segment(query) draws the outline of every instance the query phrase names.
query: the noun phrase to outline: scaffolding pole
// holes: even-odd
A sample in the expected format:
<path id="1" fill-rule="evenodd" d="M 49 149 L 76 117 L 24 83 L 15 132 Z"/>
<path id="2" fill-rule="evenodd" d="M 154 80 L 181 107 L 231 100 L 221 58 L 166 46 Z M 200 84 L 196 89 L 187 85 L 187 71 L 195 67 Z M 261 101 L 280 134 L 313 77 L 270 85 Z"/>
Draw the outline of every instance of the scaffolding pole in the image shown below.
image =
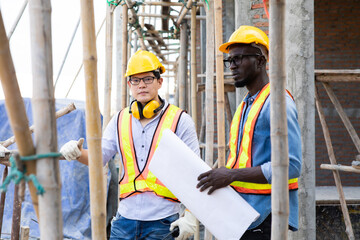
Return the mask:
<path id="1" fill-rule="evenodd" d="M 270 3 L 270 48 L 272 53 L 270 56 L 270 66 L 269 73 L 271 81 L 270 89 L 270 101 L 271 145 L 272 185 L 271 199 L 272 217 L 271 239 L 288 239 L 288 233 L 289 204 L 288 181 L 289 161 L 287 129 L 286 101 L 285 97 L 286 73 L 285 50 L 285 0 Z"/>
<path id="2" fill-rule="evenodd" d="M 96 43 L 95 30 L 94 11 L 93 0 L 81 0 L 81 15 L 83 44 L 83 56 L 86 92 L 86 131 L 88 147 L 90 191 L 90 205 L 91 219 L 92 239 L 106 239 L 106 194 L 103 183 L 102 159 L 101 146 L 101 123 L 98 99 L 97 84 L 97 62 Z"/>
<path id="3" fill-rule="evenodd" d="M 34 113 L 34 128 L 39 130 L 35 132 L 36 154 L 45 154 L 51 152 L 57 152 L 57 137 L 53 80 L 52 49 L 51 24 L 51 4 L 50 0 L 33 0 L 29 2 L 30 20 L 31 47 L 33 78 L 33 94 L 32 101 Z M 56 158 L 44 158 L 36 161 L 37 177 L 46 192 L 39 199 L 40 233 L 41 239 L 63 239 L 63 224 L 61 204 L 61 180 L 59 163 Z"/>

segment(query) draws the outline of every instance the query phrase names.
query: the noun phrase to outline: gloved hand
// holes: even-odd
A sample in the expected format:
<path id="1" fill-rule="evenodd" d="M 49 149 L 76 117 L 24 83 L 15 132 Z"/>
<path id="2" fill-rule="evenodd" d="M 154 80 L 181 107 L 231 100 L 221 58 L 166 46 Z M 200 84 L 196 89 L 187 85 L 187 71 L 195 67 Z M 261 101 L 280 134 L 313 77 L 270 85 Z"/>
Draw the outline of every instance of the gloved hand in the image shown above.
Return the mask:
<path id="1" fill-rule="evenodd" d="M 179 228 L 180 235 L 175 239 L 180 240 L 184 240 L 190 237 L 195 234 L 196 228 L 196 218 L 190 212 L 186 210 L 184 216 L 173 222 L 170 226 L 170 231 L 172 231 L 177 225 Z"/>
<path id="2" fill-rule="evenodd" d="M 68 142 L 61 147 L 60 152 L 67 161 L 72 161 L 70 160 L 78 159 L 81 155 L 81 151 L 84 140 L 83 138 L 80 138 L 79 141 L 72 140 Z"/>
<path id="3" fill-rule="evenodd" d="M 9 150 L 0 144 L 0 152 L 5 152 L 9 151 Z"/>

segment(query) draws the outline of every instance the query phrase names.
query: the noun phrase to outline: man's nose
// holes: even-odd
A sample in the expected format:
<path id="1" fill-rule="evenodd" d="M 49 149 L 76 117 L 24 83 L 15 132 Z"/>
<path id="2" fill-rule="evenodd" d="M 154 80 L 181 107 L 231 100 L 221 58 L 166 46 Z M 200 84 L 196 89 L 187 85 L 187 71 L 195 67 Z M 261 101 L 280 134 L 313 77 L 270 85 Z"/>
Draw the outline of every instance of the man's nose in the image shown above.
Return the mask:
<path id="1" fill-rule="evenodd" d="M 232 70 L 236 69 L 238 67 L 235 63 L 234 61 L 230 61 L 230 65 L 229 69 Z"/>
<path id="2" fill-rule="evenodd" d="M 146 87 L 146 84 L 142 78 L 139 83 L 139 87 Z"/>

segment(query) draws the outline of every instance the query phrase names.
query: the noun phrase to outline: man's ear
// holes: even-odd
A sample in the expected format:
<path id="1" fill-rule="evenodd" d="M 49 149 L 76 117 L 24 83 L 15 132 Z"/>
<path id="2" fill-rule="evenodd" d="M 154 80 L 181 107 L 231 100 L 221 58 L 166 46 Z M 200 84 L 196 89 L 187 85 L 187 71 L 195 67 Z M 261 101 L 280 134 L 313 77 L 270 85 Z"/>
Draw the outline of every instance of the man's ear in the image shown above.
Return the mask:
<path id="1" fill-rule="evenodd" d="M 130 89 L 131 85 L 130 81 L 127 81 L 128 86 Z"/>
<path id="2" fill-rule="evenodd" d="M 158 80 L 158 82 L 161 88 L 163 82 L 163 78 L 160 77 Z"/>
<path id="3" fill-rule="evenodd" d="M 265 57 L 266 56 L 261 55 L 258 59 L 258 63 L 260 68 L 262 67 L 266 67 L 267 61 Z"/>

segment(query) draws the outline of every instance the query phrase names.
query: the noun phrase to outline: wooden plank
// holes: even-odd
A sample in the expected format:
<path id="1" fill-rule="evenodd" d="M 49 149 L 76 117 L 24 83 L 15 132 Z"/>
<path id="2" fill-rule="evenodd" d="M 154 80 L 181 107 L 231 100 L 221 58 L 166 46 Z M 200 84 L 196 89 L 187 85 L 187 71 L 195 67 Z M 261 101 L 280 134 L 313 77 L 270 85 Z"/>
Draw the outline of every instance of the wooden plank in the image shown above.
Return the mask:
<path id="1" fill-rule="evenodd" d="M 6 192 L 4 190 L 2 193 L 1 191 L 0 202 L 0 237 L 1 235 L 2 227 L 4 211 L 5 201 L 6 196 Z M 7 165 L 4 169 L 3 173 L 2 182 L 3 184 L 8 174 L 8 168 Z"/>
<path id="2" fill-rule="evenodd" d="M 358 152 L 360 153 L 360 139 L 355 130 L 349 119 L 332 89 L 328 83 L 322 82 L 324 83 L 322 83 L 330 99 L 334 105 L 347 130 L 349 133 L 352 140 L 353 141 Z"/>
<path id="3" fill-rule="evenodd" d="M 326 145 L 331 165 L 335 167 L 337 163 L 332 145 L 330 134 L 325 118 L 325 116 L 321 103 L 320 104 L 318 93 L 316 88 L 315 90 L 315 101 L 320 121 L 324 135 Z M 354 239 L 354 235 L 352 226 L 348 211 L 344 193 L 343 188 L 341 183 L 341 179 L 338 171 L 333 171 L 333 174 L 338 193 L 339 193 L 339 197 L 342 211 L 344 218 L 346 228 L 346 232 L 349 237 L 349 239 Z"/>
<path id="4" fill-rule="evenodd" d="M 337 171 L 342 171 L 356 173 L 360 173 L 360 169 L 353 168 L 352 166 L 335 165 L 331 164 L 321 164 L 320 167 L 322 169 Z"/>
<path id="5" fill-rule="evenodd" d="M 360 69 L 322 69 L 320 70 L 315 70 L 315 79 L 316 81 L 325 82 L 360 82 Z"/>

